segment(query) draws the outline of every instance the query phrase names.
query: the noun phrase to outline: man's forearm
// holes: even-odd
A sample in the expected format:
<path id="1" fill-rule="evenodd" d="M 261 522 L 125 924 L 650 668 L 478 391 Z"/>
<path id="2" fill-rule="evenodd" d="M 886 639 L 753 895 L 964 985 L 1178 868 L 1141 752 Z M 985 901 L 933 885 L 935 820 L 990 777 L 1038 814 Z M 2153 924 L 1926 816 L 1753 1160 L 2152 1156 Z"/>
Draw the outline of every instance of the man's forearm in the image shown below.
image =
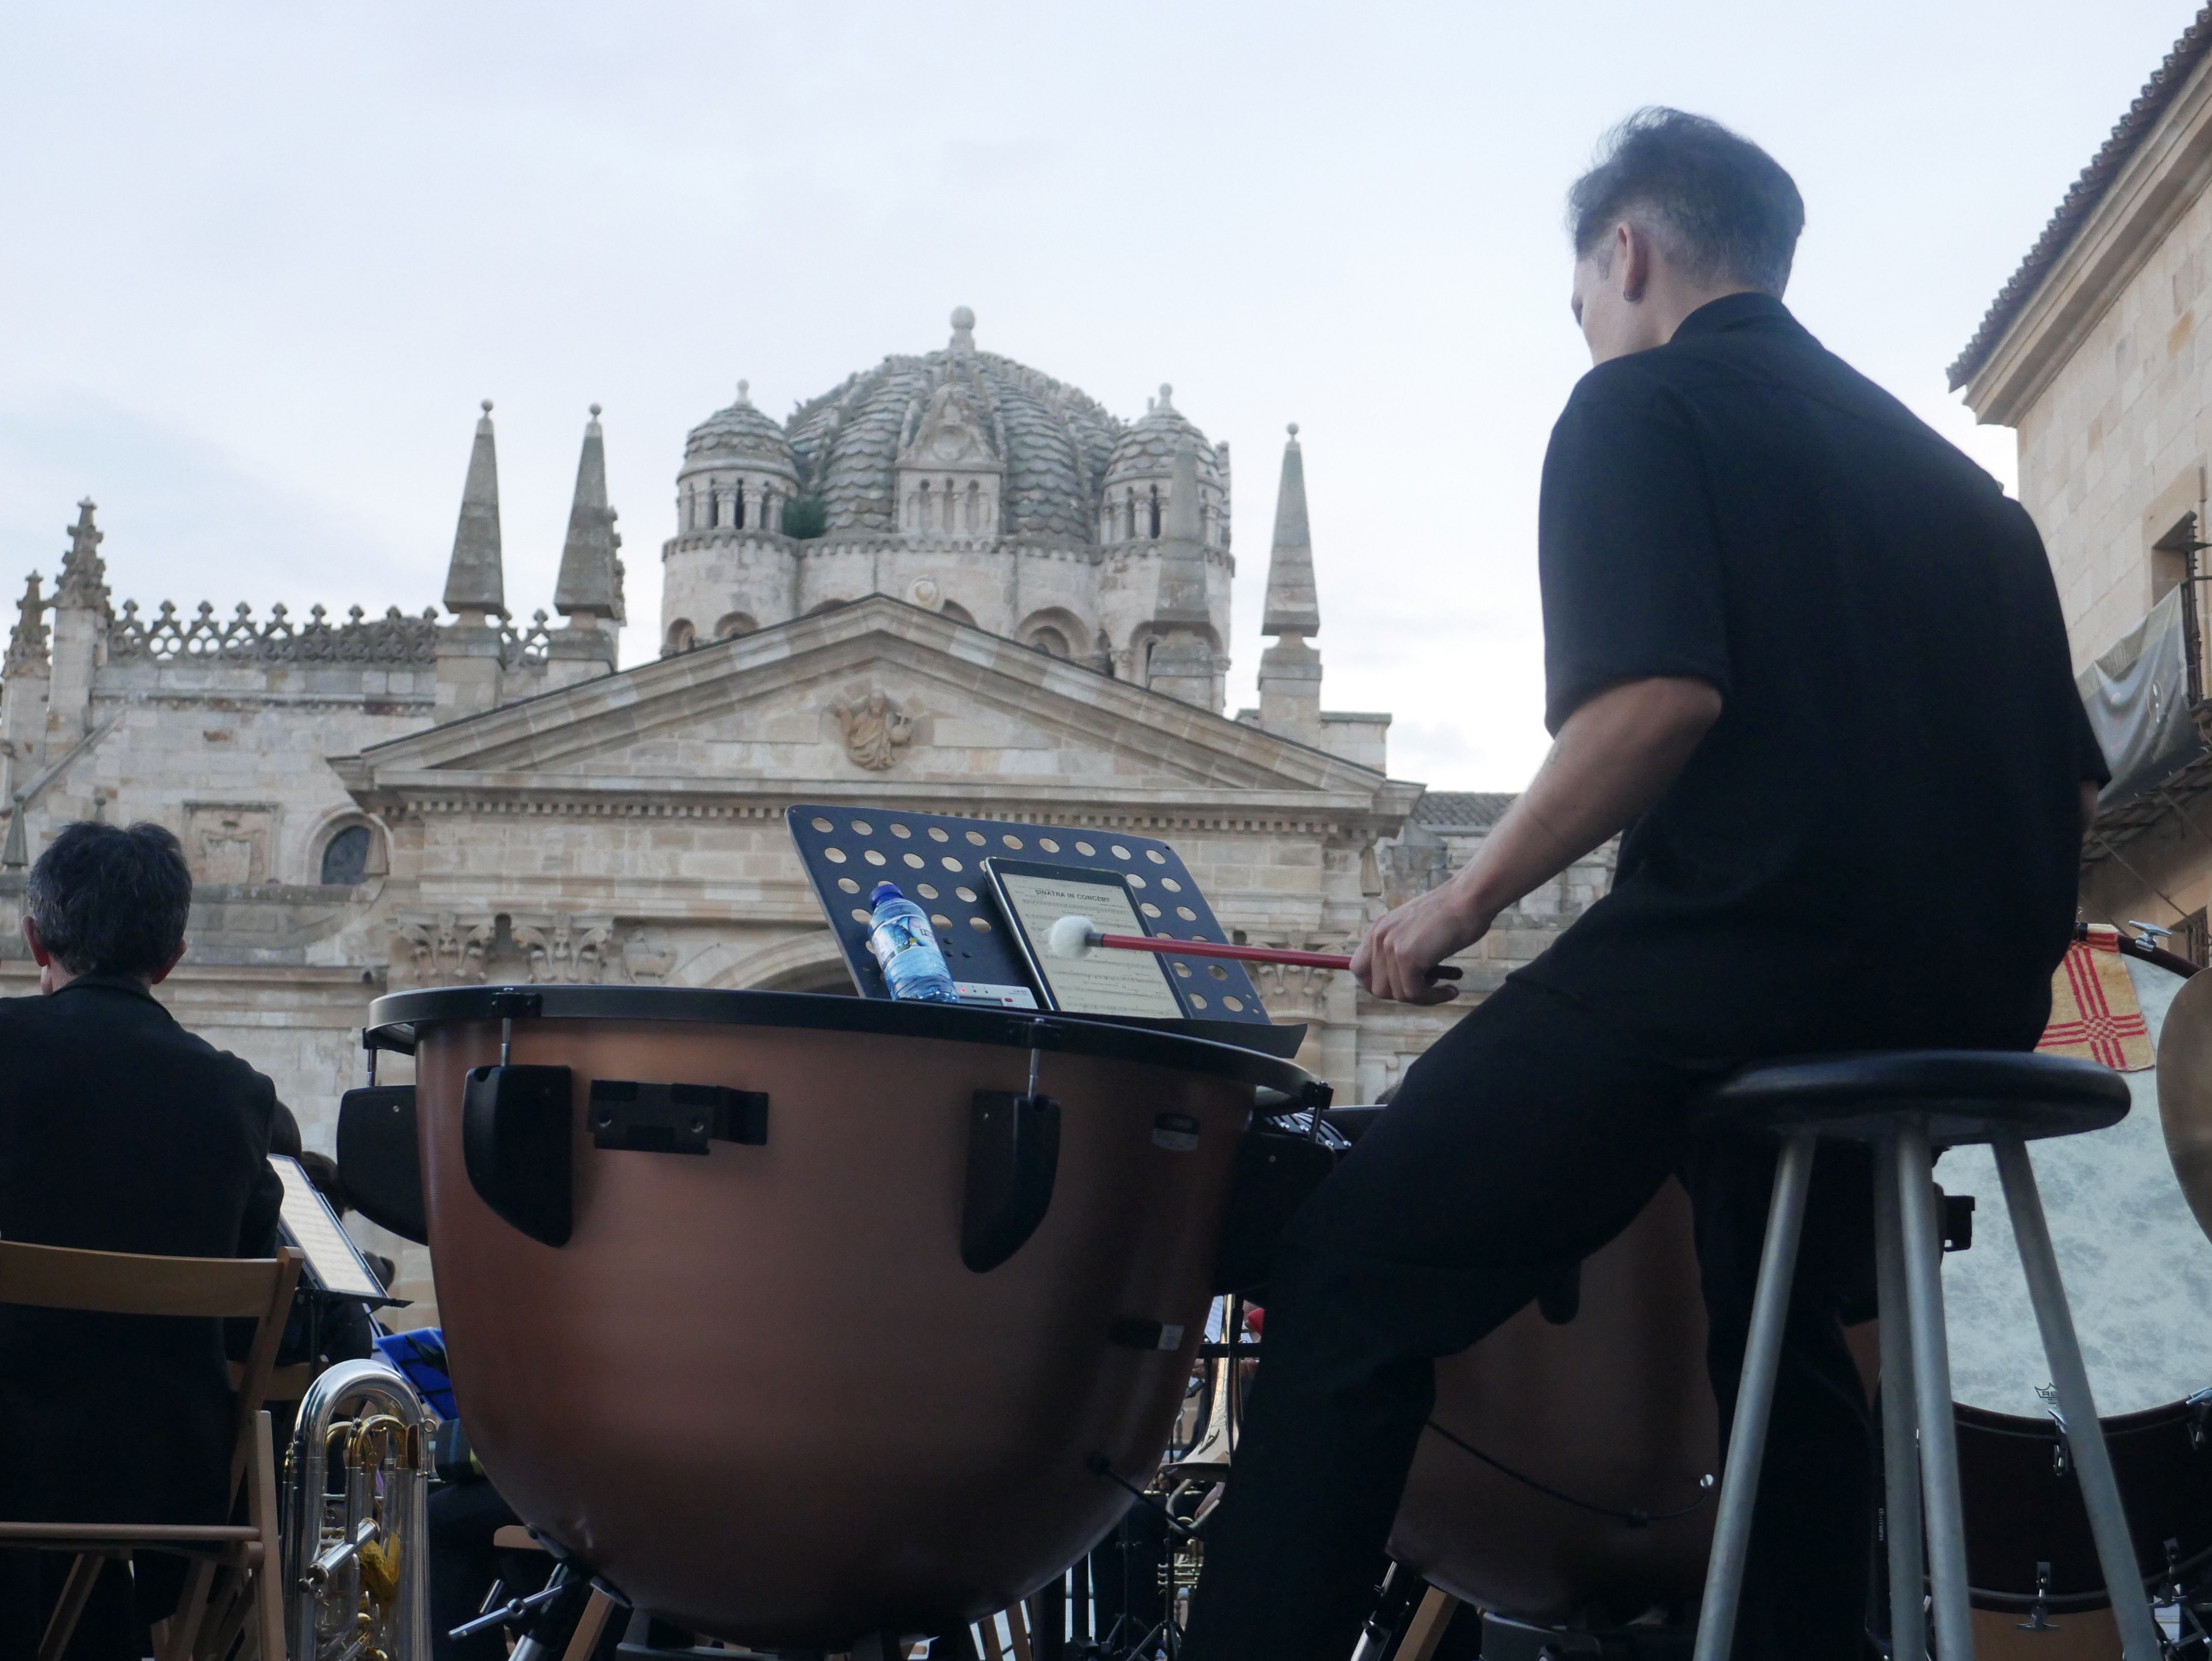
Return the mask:
<path id="1" fill-rule="evenodd" d="M 1630 682 L 1595 695 L 1570 716 L 1530 787 L 1516 800 L 1459 878 L 1468 904 L 1484 918 L 1497 915 L 1622 830 L 1654 801 L 1680 771 L 1722 710 L 1721 694 L 1704 680 L 1668 678 Z"/>

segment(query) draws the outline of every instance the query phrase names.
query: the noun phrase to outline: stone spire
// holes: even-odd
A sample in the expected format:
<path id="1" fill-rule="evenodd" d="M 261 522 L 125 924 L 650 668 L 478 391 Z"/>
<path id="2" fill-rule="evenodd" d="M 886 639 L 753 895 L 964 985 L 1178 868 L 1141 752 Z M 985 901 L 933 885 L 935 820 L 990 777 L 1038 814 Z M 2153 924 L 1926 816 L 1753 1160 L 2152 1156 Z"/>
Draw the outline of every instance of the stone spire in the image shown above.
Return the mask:
<path id="1" fill-rule="evenodd" d="M 19 603 L 19 618 L 10 634 L 3 662 L 0 662 L 0 674 L 11 680 L 27 675 L 42 679 L 49 673 L 48 630 L 43 619 L 46 605 L 41 593 L 41 576 L 34 571 L 28 578 L 25 593 Z"/>
<path id="2" fill-rule="evenodd" d="M 504 603 L 502 551 L 498 496 L 497 469 L 490 400 L 485 399 L 476 430 L 443 599 L 447 610 L 464 618 L 507 617 Z"/>
<path id="3" fill-rule="evenodd" d="M 1268 636 L 1306 636 L 1317 634 L 1320 627 L 1301 451 L 1296 423 L 1291 423 L 1284 456 L 1261 630 Z"/>
<path id="4" fill-rule="evenodd" d="M 1296 423 L 1290 423 L 1282 469 L 1261 631 L 1277 639 L 1262 654 L 1259 672 L 1260 723 L 1265 729 L 1313 745 L 1323 744 L 1321 713 L 1322 657 L 1305 638 L 1320 628 L 1301 452 Z"/>
<path id="5" fill-rule="evenodd" d="M 555 608 L 574 626 L 597 626 L 578 619 L 601 619 L 618 624 L 624 620 L 622 564 L 617 553 L 621 539 L 613 528 L 617 514 L 608 505 L 603 435 L 599 418 L 602 406 L 592 404 L 584 436 L 568 531 L 555 595 Z"/>
<path id="6" fill-rule="evenodd" d="M 80 501 L 78 521 L 70 528 L 70 547 L 64 558 L 54 599 L 54 607 L 97 611 L 104 617 L 108 610 L 109 595 L 105 579 L 104 563 L 96 551 L 105 537 L 94 523 L 95 503 L 88 497 Z"/>

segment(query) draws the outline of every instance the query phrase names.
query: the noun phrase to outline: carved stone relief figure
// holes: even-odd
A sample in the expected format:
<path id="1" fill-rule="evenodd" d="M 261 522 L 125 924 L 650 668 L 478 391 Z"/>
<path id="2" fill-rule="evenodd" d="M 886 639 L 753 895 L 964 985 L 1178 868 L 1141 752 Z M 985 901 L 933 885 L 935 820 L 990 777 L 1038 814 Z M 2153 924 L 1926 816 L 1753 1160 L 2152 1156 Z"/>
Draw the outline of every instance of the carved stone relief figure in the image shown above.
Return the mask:
<path id="1" fill-rule="evenodd" d="M 896 764 L 898 750 L 912 741 L 912 721 L 887 695 L 878 690 L 848 698 L 833 706 L 848 757 L 859 766 L 870 770 L 886 770 Z"/>

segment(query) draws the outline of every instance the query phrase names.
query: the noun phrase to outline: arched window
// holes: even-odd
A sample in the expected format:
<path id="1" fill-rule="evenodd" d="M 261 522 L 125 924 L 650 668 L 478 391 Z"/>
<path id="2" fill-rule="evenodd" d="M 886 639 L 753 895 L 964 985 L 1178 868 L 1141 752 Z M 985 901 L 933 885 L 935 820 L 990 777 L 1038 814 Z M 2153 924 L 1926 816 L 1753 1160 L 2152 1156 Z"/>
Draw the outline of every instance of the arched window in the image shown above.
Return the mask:
<path id="1" fill-rule="evenodd" d="M 1149 536 L 1156 540 L 1161 533 L 1162 517 L 1160 495 L 1158 486 L 1154 484 L 1150 489 L 1149 510 Z"/>
<path id="2" fill-rule="evenodd" d="M 1133 489 L 1125 489 L 1125 499 L 1123 506 L 1123 516 L 1122 534 L 1124 539 L 1134 539 L 1137 534 L 1136 501 Z"/>
<path id="3" fill-rule="evenodd" d="M 976 626 L 975 618 L 963 607 L 952 600 L 945 600 L 939 608 L 941 614 L 957 622 L 970 627 Z"/>
<path id="4" fill-rule="evenodd" d="M 980 523 L 981 508 L 981 488 L 977 482 L 971 480 L 968 485 L 965 496 L 965 529 L 972 534 L 983 528 Z"/>
<path id="5" fill-rule="evenodd" d="M 319 882 L 326 885 L 357 886 L 365 880 L 374 835 L 369 825 L 356 824 L 339 830 L 325 845 L 321 856 Z"/>
<path id="6" fill-rule="evenodd" d="M 957 498 L 954 481 L 949 478 L 944 481 L 942 497 L 942 530 L 948 534 L 957 530 L 956 517 Z"/>
<path id="7" fill-rule="evenodd" d="M 757 631 L 759 626 L 757 622 L 750 614 L 742 611 L 734 611 L 724 616 L 715 625 L 715 637 L 718 641 L 729 639 Z"/>
<path id="8" fill-rule="evenodd" d="M 1033 632 L 1029 643 L 1033 649 L 1055 658 L 1066 659 L 1072 655 L 1067 638 L 1057 629 L 1048 625 L 1040 627 Z"/>
<path id="9" fill-rule="evenodd" d="M 672 621 L 669 626 L 664 655 L 690 650 L 696 643 L 696 627 L 690 620 L 680 618 Z"/>
<path id="10" fill-rule="evenodd" d="M 737 528 L 743 528 L 745 524 L 745 496 L 744 484 L 741 479 L 733 486 L 732 525 Z"/>

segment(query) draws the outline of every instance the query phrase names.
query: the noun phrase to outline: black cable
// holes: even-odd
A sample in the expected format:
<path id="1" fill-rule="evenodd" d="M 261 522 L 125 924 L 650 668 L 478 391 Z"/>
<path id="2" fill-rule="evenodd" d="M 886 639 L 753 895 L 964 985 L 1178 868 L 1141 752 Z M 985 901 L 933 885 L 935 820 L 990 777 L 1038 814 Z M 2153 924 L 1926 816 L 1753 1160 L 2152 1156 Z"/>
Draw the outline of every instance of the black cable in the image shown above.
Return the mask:
<path id="1" fill-rule="evenodd" d="M 1473 1445 L 1431 1418 L 1425 1427 L 1481 1463 L 1540 1494 L 1578 1510 L 1616 1520 L 1629 1527 L 1642 1527 L 1687 1516 L 1703 1506 L 1714 1490 L 1711 1476 L 1702 1480 L 1700 1495 L 1686 1506 L 1668 1512 L 1655 1513 L 1638 1508 L 1618 1509 L 1581 1500 L 1553 1488 L 1511 1467 Z"/>
<path id="2" fill-rule="evenodd" d="M 1175 1518 L 1162 1501 L 1119 1475 L 1103 1453 L 1094 1453 L 1086 1463 L 1086 1468 L 1094 1474 L 1105 1477 L 1158 1513 L 1174 1534 L 1184 1538 L 1197 1538 L 1196 1530 Z"/>

